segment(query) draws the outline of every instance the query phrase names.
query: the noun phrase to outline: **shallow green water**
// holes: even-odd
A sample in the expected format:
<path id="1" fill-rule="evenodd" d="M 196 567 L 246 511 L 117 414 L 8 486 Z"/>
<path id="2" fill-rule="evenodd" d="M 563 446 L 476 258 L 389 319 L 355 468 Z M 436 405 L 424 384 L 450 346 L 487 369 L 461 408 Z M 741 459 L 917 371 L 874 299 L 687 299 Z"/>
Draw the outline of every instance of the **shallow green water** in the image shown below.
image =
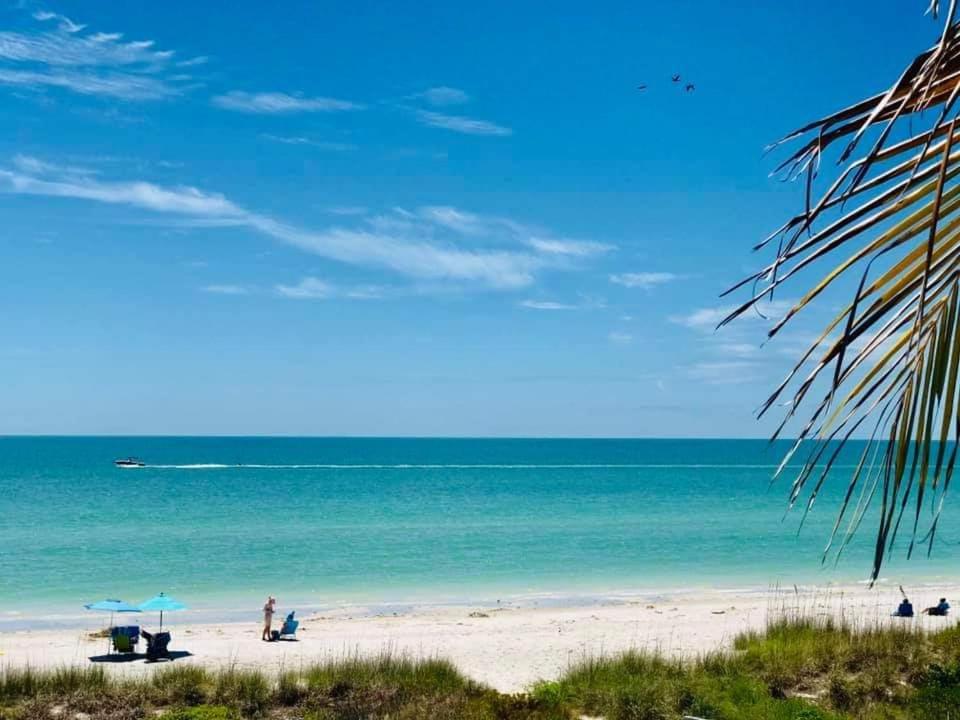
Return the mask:
<path id="1" fill-rule="evenodd" d="M 109 597 L 138 600 L 163 590 L 205 607 L 249 607 L 269 592 L 308 603 L 486 600 L 530 593 L 565 596 L 713 586 L 739 588 L 798 583 L 860 580 L 868 574 L 873 538 L 868 527 L 837 568 L 819 563 L 841 487 L 855 458 L 842 462 L 799 538 L 796 533 L 799 513 L 784 517 L 787 480 L 767 488 L 784 446 L 771 448 L 763 441 L 137 438 L 0 438 L 0 602 L 7 611 L 75 609 L 83 602 Z M 906 564 L 899 552 L 883 575 L 893 581 L 950 581 L 951 557 L 960 537 L 949 510 L 933 560 L 918 556 Z M 114 468 L 113 458 L 131 454 L 145 458 L 150 467 L 130 471 Z"/>

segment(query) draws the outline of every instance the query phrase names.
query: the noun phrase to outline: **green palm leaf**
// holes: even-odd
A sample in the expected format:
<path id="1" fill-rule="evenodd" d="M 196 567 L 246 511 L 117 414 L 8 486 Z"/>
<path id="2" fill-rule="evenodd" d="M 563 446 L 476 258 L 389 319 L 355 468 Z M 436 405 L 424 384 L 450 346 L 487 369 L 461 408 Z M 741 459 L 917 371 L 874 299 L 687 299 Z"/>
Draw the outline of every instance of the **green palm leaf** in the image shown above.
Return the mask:
<path id="1" fill-rule="evenodd" d="M 906 518 L 910 534 L 908 556 L 919 539 L 932 551 L 944 499 L 953 476 L 960 437 L 960 405 L 956 398 L 960 347 L 960 129 L 956 118 L 960 93 L 960 29 L 954 0 L 950 2 L 940 40 L 913 61 L 888 90 L 796 130 L 778 143 L 801 143 L 776 170 L 787 178 L 806 178 L 805 208 L 757 246 L 757 250 L 777 246 L 773 261 L 726 292 L 751 288 L 751 294 L 720 325 L 763 303 L 801 272 L 823 266 L 825 272 L 768 332 L 773 337 L 827 290 L 847 279 L 855 281 L 856 290 L 761 407 L 761 416 L 784 400 L 788 408 L 774 438 L 803 411 L 805 420 L 777 475 L 801 449 L 807 456 L 789 491 L 791 508 L 805 497 L 804 517 L 814 503 L 841 450 L 851 438 L 866 435 L 868 439 L 846 489 L 825 553 L 839 556 L 872 507 L 879 510 L 872 576 L 874 581 Z M 826 156 L 837 156 L 838 171 L 821 195 L 815 192 L 820 169 Z M 939 7 L 935 0 L 928 10 L 936 17 Z"/>

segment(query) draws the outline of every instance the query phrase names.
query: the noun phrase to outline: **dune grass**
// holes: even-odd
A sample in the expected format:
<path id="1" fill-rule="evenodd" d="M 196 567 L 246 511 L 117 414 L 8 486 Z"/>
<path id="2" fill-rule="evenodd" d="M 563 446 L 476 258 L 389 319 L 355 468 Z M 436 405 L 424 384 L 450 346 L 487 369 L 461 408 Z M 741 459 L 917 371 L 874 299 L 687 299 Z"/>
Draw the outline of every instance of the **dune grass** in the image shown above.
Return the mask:
<path id="1" fill-rule="evenodd" d="M 314 720 L 377 718 L 459 720 L 491 720 L 521 717 L 542 720 L 564 717 L 552 708 L 542 715 L 528 698 L 502 695 L 463 677 L 450 662 L 438 659 L 414 659 L 387 653 L 370 657 L 352 656 L 274 674 L 233 666 L 211 671 L 195 665 L 170 665 L 140 679 L 115 677 L 101 668 L 43 671 L 8 668 L 0 671 L 0 720 L 63 720 L 82 712 L 92 720 L 130 720 L 153 717 L 163 720 L 244 720 L 248 718 L 282 718 Z"/>
<path id="2" fill-rule="evenodd" d="M 166 666 L 140 679 L 114 677 L 100 667 L 38 671 L 28 668 L 0 669 L 0 720 L 63 720 L 83 713 L 91 720 L 245 720 L 249 718 L 320 720 L 379 718 L 394 720 L 569 720 L 583 715 L 611 720 L 678 720 L 685 716 L 726 720 L 960 720 L 960 627 L 927 634 L 909 625 L 874 627 L 796 616 L 773 620 L 764 631 L 738 635 L 731 650 L 688 660 L 671 659 L 654 653 L 635 651 L 608 658 L 586 658 L 570 668 L 558 681 L 540 683 L 523 695 L 504 695 L 471 681 L 442 659 L 416 659 L 388 653 L 370 657 L 352 656 L 272 674 L 235 666 L 212 670 L 188 664 Z"/>
<path id="3" fill-rule="evenodd" d="M 735 639 L 733 652 L 714 653 L 688 662 L 640 652 L 629 652 L 613 658 L 585 659 L 558 681 L 538 684 L 532 695 L 546 704 L 612 720 L 674 720 L 686 715 L 717 720 L 943 720 L 960 719 L 960 628 L 954 627 L 930 634 L 908 626 L 858 626 L 829 619 L 790 617 L 772 621 L 764 631 L 743 633 Z"/>

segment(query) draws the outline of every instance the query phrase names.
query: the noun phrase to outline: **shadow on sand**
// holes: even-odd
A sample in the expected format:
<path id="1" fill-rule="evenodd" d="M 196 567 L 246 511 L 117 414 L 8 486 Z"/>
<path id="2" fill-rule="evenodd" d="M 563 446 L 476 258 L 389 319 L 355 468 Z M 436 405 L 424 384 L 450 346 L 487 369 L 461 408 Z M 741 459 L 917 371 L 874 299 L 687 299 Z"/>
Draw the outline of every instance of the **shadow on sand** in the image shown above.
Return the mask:
<path id="1" fill-rule="evenodd" d="M 105 663 L 118 664 L 134 662 L 141 660 L 149 664 L 165 662 L 192 656 L 193 654 L 188 651 L 170 651 L 167 657 L 158 660 L 148 661 L 145 653 L 115 653 L 88 657 L 90 661 L 96 663 Z"/>

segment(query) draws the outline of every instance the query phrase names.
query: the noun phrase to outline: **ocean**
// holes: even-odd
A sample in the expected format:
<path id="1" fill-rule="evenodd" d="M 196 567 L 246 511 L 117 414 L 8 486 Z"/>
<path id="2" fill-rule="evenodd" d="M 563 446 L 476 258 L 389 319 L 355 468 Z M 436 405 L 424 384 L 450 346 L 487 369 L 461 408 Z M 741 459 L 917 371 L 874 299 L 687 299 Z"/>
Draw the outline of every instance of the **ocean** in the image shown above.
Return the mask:
<path id="1" fill-rule="evenodd" d="M 776 584 L 855 583 L 868 577 L 873 548 L 873 512 L 839 564 L 820 562 L 843 485 L 856 461 L 854 451 L 842 458 L 799 535 L 799 511 L 784 516 L 790 472 L 771 486 L 771 477 L 787 445 L 745 440 L 622 440 L 111 437 L 0 437 L 0 606 L 8 613 L 76 613 L 82 604 L 111 596 L 137 602 L 162 591 L 209 611 L 258 607 L 268 592 L 283 598 L 284 606 L 388 605 L 405 603 L 492 602 L 506 598 L 601 598 L 626 593 L 764 588 Z M 882 574 L 886 583 L 955 582 L 951 557 L 960 535 L 949 508 L 932 559 L 919 552 L 907 563 L 902 541 Z M 147 468 L 118 470 L 112 460 L 129 454 L 143 458 Z"/>

